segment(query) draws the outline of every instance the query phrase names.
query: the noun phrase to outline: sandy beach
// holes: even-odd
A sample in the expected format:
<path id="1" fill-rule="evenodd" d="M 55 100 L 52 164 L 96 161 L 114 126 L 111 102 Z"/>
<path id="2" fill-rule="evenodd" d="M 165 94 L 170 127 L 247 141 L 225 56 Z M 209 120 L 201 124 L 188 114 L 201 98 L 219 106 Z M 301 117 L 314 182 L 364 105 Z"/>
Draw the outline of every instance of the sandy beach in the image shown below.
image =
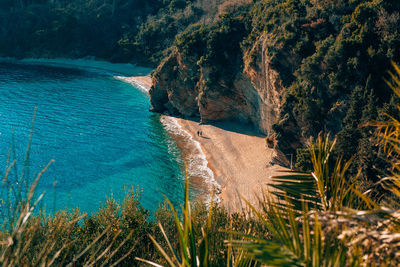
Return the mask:
<path id="1" fill-rule="evenodd" d="M 210 167 L 213 171 L 216 180 L 220 186 L 221 192 L 220 196 L 221 204 L 225 206 L 230 212 L 241 211 L 247 208 L 246 204 L 240 200 L 240 195 L 248 200 L 254 205 L 258 204 L 258 197 L 262 196 L 262 191 L 273 176 L 277 175 L 281 175 L 280 171 L 289 170 L 276 164 L 271 165 L 270 163 L 277 152 L 273 149 L 266 146 L 265 137 L 261 136 L 255 134 L 251 127 L 233 123 L 219 123 L 203 125 L 199 125 L 197 121 L 193 120 L 187 120 L 178 118 L 178 123 L 200 143 L 204 153 L 205 153 Z M 202 136 L 197 135 L 198 130 L 202 131 Z"/>
<path id="2" fill-rule="evenodd" d="M 239 212 L 248 207 L 242 200 L 240 196 L 248 200 L 254 205 L 258 205 L 258 197 L 262 196 L 263 189 L 266 189 L 266 184 L 270 181 L 271 177 L 282 174 L 279 172 L 289 170 L 277 164 L 270 164 L 278 153 L 275 149 L 266 147 L 265 136 L 260 136 L 253 130 L 251 126 L 228 122 L 224 122 L 199 125 L 198 120 L 185 119 L 165 116 L 172 120 L 176 120 L 183 130 L 187 132 L 193 140 L 199 142 L 201 149 L 205 155 L 208 163 L 208 168 L 212 170 L 213 176 L 217 183 L 217 192 L 222 205 L 223 205 L 231 212 Z M 124 78 L 125 81 L 140 85 L 149 90 L 151 86 L 151 76 L 136 76 Z M 178 141 L 178 145 L 182 151 L 184 158 L 190 157 L 182 144 L 182 136 L 170 131 L 171 136 Z M 200 182 L 198 177 L 194 177 L 197 183 Z M 198 135 L 198 131 L 202 132 L 201 136 Z"/>

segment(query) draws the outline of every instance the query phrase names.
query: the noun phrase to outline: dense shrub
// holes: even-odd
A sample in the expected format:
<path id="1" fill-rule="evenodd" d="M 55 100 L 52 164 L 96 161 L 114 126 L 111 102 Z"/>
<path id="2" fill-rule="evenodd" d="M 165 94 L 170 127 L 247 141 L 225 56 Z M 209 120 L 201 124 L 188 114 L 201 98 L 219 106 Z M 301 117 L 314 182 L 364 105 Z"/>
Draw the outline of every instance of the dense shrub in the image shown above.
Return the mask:
<path id="1" fill-rule="evenodd" d="M 51 262 L 60 266 L 69 263 L 76 265 L 94 264 L 98 265 L 114 263 L 118 262 L 119 266 L 141 266 L 140 262 L 136 260 L 137 257 L 162 263 L 166 263 L 149 237 L 150 235 L 160 241 L 161 246 L 168 247 L 158 225 L 163 225 L 165 232 L 170 238 L 173 246 L 178 246 L 179 234 L 174 226 L 175 222 L 170 208 L 162 204 L 153 216 L 141 206 L 138 191 L 131 191 L 125 198 L 121 204 L 112 199 L 108 199 L 106 204 L 94 214 L 88 216 L 78 211 L 59 211 L 52 215 L 48 216 L 41 214 L 32 217 L 21 209 L 22 218 L 25 217 L 29 219 L 24 223 L 19 222 L 12 226 L 3 225 L 0 229 L 0 263 L 7 265 L 37 265 L 42 264 L 46 266 Z M 216 206 L 212 208 L 213 218 L 213 223 L 210 229 L 209 251 L 211 262 L 214 266 L 226 265 L 227 253 L 224 242 L 228 237 L 228 229 L 243 232 L 248 231 L 258 236 L 267 236 L 259 221 L 250 218 L 244 214 L 229 214 L 224 208 Z M 193 218 L 195 218 L 194 231 L 200 235 L 207 222 L 209 209 L 206 205 L 199 203 L 193 209 Z M 22 207 L 14 206 L 15 211 Z"/>

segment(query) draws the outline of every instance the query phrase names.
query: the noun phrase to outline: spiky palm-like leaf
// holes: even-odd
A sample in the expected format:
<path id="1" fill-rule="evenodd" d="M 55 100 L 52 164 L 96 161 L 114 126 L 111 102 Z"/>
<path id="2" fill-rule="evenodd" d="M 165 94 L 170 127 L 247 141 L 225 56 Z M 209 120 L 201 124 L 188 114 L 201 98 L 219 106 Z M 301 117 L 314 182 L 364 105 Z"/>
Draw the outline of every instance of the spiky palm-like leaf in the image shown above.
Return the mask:
<path id="1" fill-rule="evenodd" d="M 335 141 L 320 135 L 315 144 L 311 142 L 310 151 L 313 168 L 313 172 L 309 173 L 292 172 L 284 176 L 275 177 L 272 187 L 276 190 L 274 199 L 267 196 L 267 200 L 264 204 L 264 215 L 250 205 L 253 211 L 273 234 L 273 240 L 255 240 L 249 237 L 247 243 L 233 242 L 231 244 L 241 246 L 260 262 L 275 266 L 281 265 L 291 266 L 295 265 L 310 266 L 357 266 L 362 265 L 371 266 L 398 264 L 398 249 L 400 245 L 400 212 L 394 208 L 389 208 L 379 205 L 366 194 L 358 191 L 345 174 L 351 162 L 344 163 L 338 158 L 333 166 L 329 166 L 331 154 Z M 400 199 L 400 121 L 388 115 L 389 120 L 372 124 L 378 128 L 378 136 L 392 166 L 391 177 L 384 178 L 381 182 Z M 400 68 L 394 64 L 396 74 L 390 73 L 392 80 L 388 84 L 400 98 Z M 286 255 L 286 261 L 277 263 L 281 258 Z M 313 214 L 308 209 L 309 204 L 314 208 Z M 360 201 L 365 205 L 359 206 Z"/>
<path id="2" fill-rule="evenodd" d="M 267 229 L 272 233 L 273 239 L 271 240 L 256 238 L 238 233 L 243 239 L 229 242 L 230 246 L 241 248 L 245 251 L 253 258 L 263 264 L 270 266 L 343 266 L 346 258 L 346 249 L 341 241 L 324 234 L 318 215 L 317 211 L 309 212 L 307 201 L 302 201 L 302 215 L 298 216 L 298 211 L 294 211 L 291 207 L 276 205 L 272 199 L 267 197 L 263 205 L 264 212 L 260 212 L 245 200 L 254 213 L 264 224 Z"/>
<path id="3" fill-rule="evenodd" d="M 206 228 L 202 230 L 201 235 L 197 235 L 194 230 L 193 221 L 189 199 L 189 183 L 188 174 L 186 170 L 185 195 L 184 204 L 182 214 L 183 219 L 180 220 L 178 213 L 172 203 L 167 199 L 166 199 L 172 212 L 179 237 L 179 249 L 177 250 L 173 247 L 172 243 L 166 234 L 162 225 L 160 224 L 159 226 L 168 246 L 168 253 L 151 235 L 150 238 L 156 247 L 167 262 L 170 267 L 178 267 L 190 266 L 195 267 L 199 266 L 206 267 L 210 265 L 209 256 L 209 246 L 208 242 L 209 238 L 209 231 L 212 221 L 212 202 L 210 206 Z M 137 260 L 156 266 L 160 266 L 159 264 L 138 258 Z"/>
<path id="4" fill-rule="evenodd" d="M 324 135 L 320 134 L 316 140 L 310 139 L 310 145 L 309 149 L 313 168 L 313 172 L 302 172 L 290 171 L 285 175 L 273 177 L 272 183 L 268 185 L 276 190 L 272 193 L 285 205 L 292 205 L 295 210 L 301 211 L 302 201 L 306 202 L 319 210 L 329 210 L 333 211 L 338 210 L 352 201 L 355 196 L 352 192 L 353 184 L 354 179 L 346 181 L 346 173 L 352 161 L 344 162 L 339 157 L 335 162 L 332 158 L 332 152 L 336 142 L 336 138 L 331 141 L 328 135 Z"/>
<path id="5" fill-rule="evenodd" d="M 391 171 L 390 176 L 385 178 L 380 181 L 381 185 L 387 189 L 392 192 L 400 199 L 400 121 L 396 118 L 388 114 L 384 114 L 389 119 L 386 121 L 376 122 L 368 125 L 377 127 L 377 132 L 378 140 L 383 146 L 384 152 L 386 153 L 388 160 L 392 167 Z M 385 81 L 398 97 L 400 97 L 400 67 L 392 61 L 392 64 L 395 72 L 389 72 L 391 79 Z M 400 114 L 400 106 L 397 106 L 397 108 Z"/>

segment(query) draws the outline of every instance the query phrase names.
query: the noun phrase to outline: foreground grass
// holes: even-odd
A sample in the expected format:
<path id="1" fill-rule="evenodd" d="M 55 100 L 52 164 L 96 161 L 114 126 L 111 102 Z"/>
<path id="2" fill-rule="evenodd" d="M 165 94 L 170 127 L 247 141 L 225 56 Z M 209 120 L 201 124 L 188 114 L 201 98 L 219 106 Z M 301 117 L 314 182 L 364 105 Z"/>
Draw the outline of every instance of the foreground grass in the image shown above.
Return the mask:
<path id="1" fill-rule="evenodd" d="M 166 205 L 160 206 L 151 220 L 149 212 L 140 205 L 140 197 L 137 191 L 132 190 L 126 196 L 123 202 L 119 203 L 112 199 L 108 199 L 105 205 L 90 217 L 77 211 L 60 211 L 51 216 L 46 216 L 42 214 L 34 215 L 35 204 L 33 200 L 33 194 L 19 201 L 15 207 L 14 217 L 4 221 L 0 231 L 0 265 L 5 266 L 134 266 L 144 265 L 136 258 L 142 258 L 162 264 L 167 264 L 165 258 L 160 255 L 151 239 L 161 240 L 159 245 L 166 248 L 168 244 L 158 224 L 164 225 L 163 232 L 170 237 L 170 246 L 179 247 L 179 233 L 175 225 L 176 221 L 170 208 Z M 213 215 L 212 224 L 208 222 L 209 209 L 203 204 L 197 204 L 192 213 L 193 218 L 192 231 L 199 235 L 207 224 L 209 237 L 207 246 L 211 266 L 225 266 L 228 252 L 224 250 L 224 242 L 229 234 L 219 231 L 222 229 L 243 231 L 258 235 L 264 231 L 258 223 L 244 214 L 228 214 L 226 210 L 220 207 L 212 207 L 211 211 Z M 31 191 L 35 189 L 33 184 Z"/>

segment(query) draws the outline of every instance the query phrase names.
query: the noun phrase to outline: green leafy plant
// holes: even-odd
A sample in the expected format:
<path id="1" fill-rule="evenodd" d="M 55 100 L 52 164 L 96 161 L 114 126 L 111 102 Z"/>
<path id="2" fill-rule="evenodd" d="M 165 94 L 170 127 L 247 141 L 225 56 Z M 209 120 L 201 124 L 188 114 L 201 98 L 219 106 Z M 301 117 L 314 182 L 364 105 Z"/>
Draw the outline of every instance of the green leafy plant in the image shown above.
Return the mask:
<path id="1" fill-rule="evenodd" d="M 346 173 L 349 168 L 352 161 L 343 162 L 341 158 L 333 159 L 333 150 L 336 143 L 336 138 L 331 141 L 329 135 L 320 134 L 314 143 L 313 138 L 310 138 L 310 144 L 309 151 L 313 168 L 312 172 L 303 172 L 291 171 L 286 175 L 273 177 L 270 186 L 275 189 L 272 193 L 281 201 L 288 205 L 294 205 L 295 210 L 301 210 L 303 200 L 319 210 L 330 211 L 337 211 L 352 203 L 356 196 L 353 191 L 357 177 L 348 179 Z"/>
<path id="2" fill-rule="evenodd" d="M 274 190 L 272 194 L 266 193 L 264 199 L 259 201 L 263 210 L 258 210 L 248 202 L 247 203 L 255 215 L 272 234 L 272 239 L 261 239 L 236 233 L 246 239 L 227 242 L 232 246 L 242 249 L 258 261 L 264 264 L 275 266 L 343 266 L 346 259 L 346 249 L 343 242 L 337 239 L 338 231 L 324 232 L 319 217 L 319 212 L 335 212 L 340 210 L 354 199 L 356 195 L 351 191 L 352 185 L 346 181 L 345 173 L 350 163 L 341 164 L 341 159 L 337 159 L 332 167 L 330 166 L 332 153 L 336 140 L 331 141 L 328 135 L 319 134 L 315 144 L 311 138 L 309 149 L 313 166 L 313 172 L 291 172 L 287 175 L 274 177 L 270 186 Z"/>
<path id="3" fill-rule="evenodd" d="M 211 228 L 212 218 L 212 202 L 210 206 L 207 223 L 205 228 L 201 229 L 201 233 L 198 237 L 194 229 L 194 218 L 192 217 L 191 208 L 189 200 L 189 183 L 188 174 L 186 170 L 185 194 L 184 205 L 182 212 L 182 222 L 180 219 L 178 213 L 171 202 L 167 198 L 167 201 L 171 210 L 175 221 L 175 225 L 178 233 L 179 246 L 179 250 L 175 250 L 171 241 L 166 234 L 163 226 L 159 223 L 159 227 L 164 237 L 169 249 L 169 253 L 166 252 L 160 244 L 153 236 L 149 237 L 167 262 L 169 266 L 210 266 L 209 253 L 209 246 L 208 242 L 209 238 L 209 229 Z M 145 259 L 138 258 L 136 259 L 150 264 L 154 266 L 160 266 L 159 264 L 145 260 Z"/>

